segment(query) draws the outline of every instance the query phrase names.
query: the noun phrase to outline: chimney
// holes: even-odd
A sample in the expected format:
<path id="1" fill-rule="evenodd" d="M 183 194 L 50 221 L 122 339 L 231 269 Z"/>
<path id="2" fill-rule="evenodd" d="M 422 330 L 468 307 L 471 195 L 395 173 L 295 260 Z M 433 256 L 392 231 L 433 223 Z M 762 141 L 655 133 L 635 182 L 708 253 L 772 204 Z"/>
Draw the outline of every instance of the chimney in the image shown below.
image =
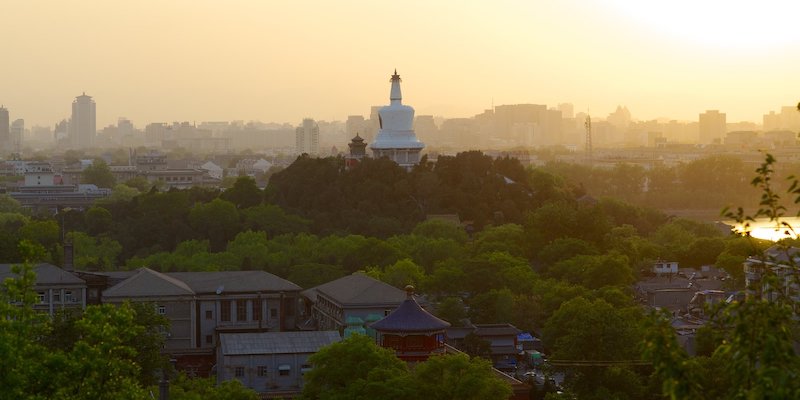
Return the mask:
<path id="1" fill-rule="evenodd" d="M 74 272 L 74 250 L 73 245 L 71 241 L 65 241 L 63 248 L 64 256 L 63 265 L 63 269 L 67 271 Z"/>

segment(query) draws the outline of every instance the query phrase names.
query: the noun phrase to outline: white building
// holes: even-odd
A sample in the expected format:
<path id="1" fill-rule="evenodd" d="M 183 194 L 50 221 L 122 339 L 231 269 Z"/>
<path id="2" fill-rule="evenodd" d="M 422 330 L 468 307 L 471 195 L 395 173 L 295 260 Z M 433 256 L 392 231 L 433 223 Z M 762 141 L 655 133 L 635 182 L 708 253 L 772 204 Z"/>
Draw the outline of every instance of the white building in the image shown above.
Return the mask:
<path id="1" fill-rule="evenodd" d="M 314 155 L 319 154 L 319 125 L 312 119 L 306 118 L 299 127 L 296 128 L 296 150 L 298 154 L 305 154 Z"/>
<path id="2" fill-rule="evenodd" d="M 84 92 L 81 96 L 76 97 L 72 104 L 72 116 L 69 125 L 69 135 L 72 149 L 85 149 L 93 147 L 95 141 L 96 131 L 96 107 L 95 103 L 90 96 L 86 96 Z"/>
<path id="3" fill-rule="evenodd" d="M 223 177 L 223 168 L 210 161 L 209 161 L 201 165 L 199 169 L 206 171 L 211 178 L 222 179 Z"/>
<path id="4" fill-rule="evenodd" d="M 395 73 L 391 77 L 390 104 L 379 109 L 379 124 L 380 128 L 376 137 L 370 147 L 372 149 L 374 158 L 387 157 L 394 161 L 399 165 L 408 169 L 420 162 L 420 153 L 425 145 L 418 140 L 413 129 L 414 111 L 412 107 L 402 104 L 402 97 L 400 85 L 401 80 L 395 69 Z"/>
<path id="5" fill-rule="evenodd" d="M 659 275 L 664 274 L 671 274 L 673 275 L 678 273 L 678 262 L 674 262 L 658 261 L 653 264 L 652 272 Z"/>

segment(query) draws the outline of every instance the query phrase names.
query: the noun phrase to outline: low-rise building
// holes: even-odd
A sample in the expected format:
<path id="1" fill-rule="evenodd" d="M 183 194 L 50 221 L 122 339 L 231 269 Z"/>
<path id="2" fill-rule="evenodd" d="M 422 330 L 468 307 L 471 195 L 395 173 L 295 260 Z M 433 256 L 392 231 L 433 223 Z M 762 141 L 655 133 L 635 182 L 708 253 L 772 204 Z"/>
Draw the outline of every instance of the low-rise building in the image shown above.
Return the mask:
<path id="1" fill-rule="evenodd" d="M 136 273 L 102 293 L 103 303 L 121 303 L 125 301 L 152 302 L 159 312 L 170 320 L 170 330 L 166 341 L 165 350 L 178 359 L 179 367 L 191 370 L 200 375 L 208 374 L 214 358 L 213 354 L 220 333 L 281 331 L 293 329 L 296 323 L 296 308 L 301 288 L 293 283 L 263 271 L 184 272 L 178 273 L 163 273 L 141 267 Z"/>
<path id="2" fill-rule="evenodd" d="M 307 359 L 323 347 L 340 341 L 341 337 L 337 331 L 299 331 L 295 332 L 220 333 L 216 361 L 218 382 L 237 379 L 245 386 L 270 397 L 291 398 L 300 394 L 304 384 L 304 374 L 312 368 Z"/>
<path id="3" fill-rule="evenodd" d="M 304 314 L 307 318 L 305 329 L 332 330 L 343 332 L 347 325 L 347 318 L 356 317 L 364 321 L 375 320 L 375 316 L 382 318 L 397 308 L 406 298 L 406 292 L 359 272 L 350 275 L 309 289 L 302 292 L 305 302 Z"/>
<path id="4" fill-rule="evenodd" d="M 38 296 L 38 301 L 34 306 L 35 310 L 47 313 L 52 316 L 58 311 L 64 309 L 84 309 L 86 305 L 86 285 L 85 281 L 66 270 L 50 264 L 37 264 L 33 269 L 36 274 L 34 289 Z M 19 276 L 12 271 L 13 264 L 0 264 L 0 283 L 7 278 L 15 278 Z"/>

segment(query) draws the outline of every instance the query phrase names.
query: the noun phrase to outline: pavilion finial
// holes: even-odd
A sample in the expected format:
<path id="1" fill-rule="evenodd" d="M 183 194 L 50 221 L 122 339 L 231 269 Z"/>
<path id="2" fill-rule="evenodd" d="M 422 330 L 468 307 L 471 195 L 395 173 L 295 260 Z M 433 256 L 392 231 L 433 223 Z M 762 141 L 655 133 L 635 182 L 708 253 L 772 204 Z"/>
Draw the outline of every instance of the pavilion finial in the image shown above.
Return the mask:
<path id="1" fill-rule="evenodd" d="M 406 284 L 405 289 L 407 296 L 408 299 L 413 299 L 413 295 L 415 290 L 415 287 L 412 285 L 407 285 Z"/>

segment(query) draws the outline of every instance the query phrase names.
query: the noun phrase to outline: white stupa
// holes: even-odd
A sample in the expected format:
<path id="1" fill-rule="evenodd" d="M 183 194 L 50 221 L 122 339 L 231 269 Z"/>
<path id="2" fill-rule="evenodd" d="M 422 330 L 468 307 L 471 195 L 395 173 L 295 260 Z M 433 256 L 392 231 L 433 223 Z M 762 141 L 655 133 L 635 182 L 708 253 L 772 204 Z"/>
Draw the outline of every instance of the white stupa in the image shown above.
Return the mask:
<path id="1" fill-rule="evenodd" d="M 394 161 L 401 166 L 409 169 L 420 162 L 420 151 L 426 146 L 418 140 L 413 129 L 414 111 L 412 107 L 402 104 L 402 96 L 400 86 L 401 79 L 396 70 L 391 78 L 390 105 L 382 107 L 379 111 L 379 120 L 380 128 L 376 137 L 370 147 L 374 158 L 387 157 Z"/>

